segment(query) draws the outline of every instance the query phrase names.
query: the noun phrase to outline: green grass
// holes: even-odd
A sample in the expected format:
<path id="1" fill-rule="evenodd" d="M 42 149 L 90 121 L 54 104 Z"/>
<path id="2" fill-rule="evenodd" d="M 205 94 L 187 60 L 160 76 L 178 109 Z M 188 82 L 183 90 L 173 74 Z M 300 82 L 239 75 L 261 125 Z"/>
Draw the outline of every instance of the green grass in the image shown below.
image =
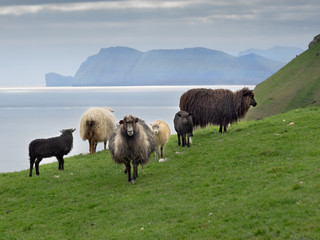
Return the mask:
<path id="1" fill-rule="evenodd" d="M 320 42 L 297 57 L 290 62 L 276 73 L 262 83 L 258 84 L 254 90 L 256 100 L 258 104 L 256 108 L 250 108 L 246 119 L 256 119 L 277 114 L 284 113 L 292 109 L 315 106 L 320 106 Z"/>
<path id="2" fill-rule="evenodd" d="M 143 175 L 139 167 L 140 175 L 136 184 L 128 183 L 123 171 L 125 167 L 113 163 L 108 151 L 86 156 L 80 155 L 66 158 L 64 171 L 58 171 L 58 162 L 40 166 L 40 176 L 29 177 L 27 171 L 0 174 L 0 239 L 318 239 L 320 230 L 320 171 L 319 167 L 320 145 L 319 126 L 320 108 L 307 108 L 295 110 L 258 121 L 241 122 L 230 127 L 227 134 L 218 134 L 218 127 L 213 127 L 197 130 L 194 134 L 193 143 L 189 149 L 177 146 L 176 135 L 172 136 L 166 148 L 166 154 L 169 160 L 162 163 L 155 162 L 154 155 L 145 167 Z"/>

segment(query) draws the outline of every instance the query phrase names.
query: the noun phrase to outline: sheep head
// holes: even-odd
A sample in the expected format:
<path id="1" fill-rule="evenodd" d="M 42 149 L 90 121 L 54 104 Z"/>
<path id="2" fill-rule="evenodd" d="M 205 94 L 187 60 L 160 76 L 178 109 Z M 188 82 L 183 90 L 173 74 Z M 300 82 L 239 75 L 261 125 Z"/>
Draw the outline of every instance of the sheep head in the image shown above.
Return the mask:
<path id="1" fill-rule="evenodd" d="M 76 129 L 74 128 L 70 128 L 72 129 L 64 129 L 60 130 L 61 133 L 64 134 L 62 133 L 67 133 L 68 132 L 72 134 Z"/>
<path id="2" fill-rule="evenodd" d="M 127 135 L 131 137 L 132 136 L 134 135 L 134 132 L 136 128 L 136 124 L 139 120 L 139 118 L 137 118 L 131 115 L 127 116 L 126 116 L 122 119 L 124 120 L 120 120 L 119 124 L 124 126 L 124 127 L 126 130 Z"/>
<path id="3" fill-rule="evenodd" d="M 161 122 L 159 121 L 155 121 L 155 122 L 150 124 L 151 128 L 155 135 L 158 135 L 159 134 L 159 130 Z"/>
<path id="4" fill-rule="evenodd" d="M 179 112 L 178 115 L 182 120 L 182 122 L 184 125 L 188 125 L 190 121 L 192 124 L 192 115 L 191 113 L 183 112 Z"/>
<path id="5" fill-rule="evenodd" d="M 257 103 L 254 98 L 254 94 L 252 90 L 249 90 L 248 88 L 244 88 L 242 89 L 243 97 L 248 97 L 250 100 L 250 105 L 254 107 L 258 104 Z"/>
<path id="6" fill-rule="evenodd" d="M 109 107 L 105 107 L 104 109 L 111 112 L 112 113 L 115 111 Z"/>

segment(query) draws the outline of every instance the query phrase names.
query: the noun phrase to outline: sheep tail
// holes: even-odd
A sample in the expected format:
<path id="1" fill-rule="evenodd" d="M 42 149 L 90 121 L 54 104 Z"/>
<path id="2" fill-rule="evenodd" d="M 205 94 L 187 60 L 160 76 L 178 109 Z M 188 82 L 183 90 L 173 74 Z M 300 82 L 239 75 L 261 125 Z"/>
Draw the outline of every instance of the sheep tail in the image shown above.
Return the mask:
<path id="1" fill-rule="evenodd" d="M 93 137 L 94 133 L 95 132 L 91 130 L 94 126 L 96 124 L 94 120 L 87 120 L 86 122 L 87 128 L 86 135 L 86 139 L 91 139 Z"/>

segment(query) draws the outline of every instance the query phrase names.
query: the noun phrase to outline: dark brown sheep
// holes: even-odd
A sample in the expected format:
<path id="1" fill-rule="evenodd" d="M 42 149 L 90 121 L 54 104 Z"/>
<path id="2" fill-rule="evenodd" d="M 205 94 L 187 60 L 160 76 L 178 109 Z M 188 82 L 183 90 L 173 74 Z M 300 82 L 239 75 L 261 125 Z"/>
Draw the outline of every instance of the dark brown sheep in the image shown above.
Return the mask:
<path id="1" fill-rule="evenodd" d="M 219 132 L 222 133 L 222 128 L 223 126 L 226 133 L 228 124 L 231 124 L 243 118 L 251 106 L 256 106 L 257 104 L 255 100 L 253 91 L 249 90 L 248 88 L 244 88 L 233 93 L 232 91 L 225 89 L 215 89 L 217 90 L 200 88 L 201 89 L 191 89 L 181 95 L 180 100 L 180 110 L 192 112 L 193 119 L 193 123 L 194 127 L 205 127 L 210 124 L 219 125 Z"/>

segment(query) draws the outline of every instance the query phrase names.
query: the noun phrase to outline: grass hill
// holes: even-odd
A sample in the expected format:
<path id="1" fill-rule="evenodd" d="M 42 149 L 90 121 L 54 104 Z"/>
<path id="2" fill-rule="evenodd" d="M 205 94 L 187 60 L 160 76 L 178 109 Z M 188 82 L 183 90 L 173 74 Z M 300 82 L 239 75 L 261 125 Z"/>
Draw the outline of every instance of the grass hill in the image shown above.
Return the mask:
<path id="1" fill-rule="evenodd" d="M 108 150 L 92 155 L 84 156 L 80 155 L 66 158 L 64 171 L 58 171 L 57 162 L 40 166 L 40 176 L 28 177 L 28 171 L 0 174 L 0 239 L 165 239 L 319 239 L 320 205 L 320 167 L 319 163 L 320 145 L 319 123 L 320 115 L 320 107 L 293 110 L 285 114 L 277 115 L 258 121 L 245 121 L 231 126 L 227 134 L 218 134 L 218 127 L 211 127 L 195 131 L 191 148 L 178 147 L 176 136 L 172 135 L 165 152 L 169 160 L 162 163 L 157 162 L 152 158 L 140 175 L 135 185 L 129 184 L 123 171 L 124 167 L 113 163 Z"/>
<path id="2" fill-rule="evenodd" d="M 254 91 L 255 93 L 255 97 L 258 103 L 257 107 L 251 108 L 247 115 L 247 119 L 256 119 L 280 113 L 283 113 L 295 108 L 313 106 L 320 106 L 320 41 L 318 43 L 300 55 L 295 58 L 289 63 L 265 81 L 257 85 Z"/>

